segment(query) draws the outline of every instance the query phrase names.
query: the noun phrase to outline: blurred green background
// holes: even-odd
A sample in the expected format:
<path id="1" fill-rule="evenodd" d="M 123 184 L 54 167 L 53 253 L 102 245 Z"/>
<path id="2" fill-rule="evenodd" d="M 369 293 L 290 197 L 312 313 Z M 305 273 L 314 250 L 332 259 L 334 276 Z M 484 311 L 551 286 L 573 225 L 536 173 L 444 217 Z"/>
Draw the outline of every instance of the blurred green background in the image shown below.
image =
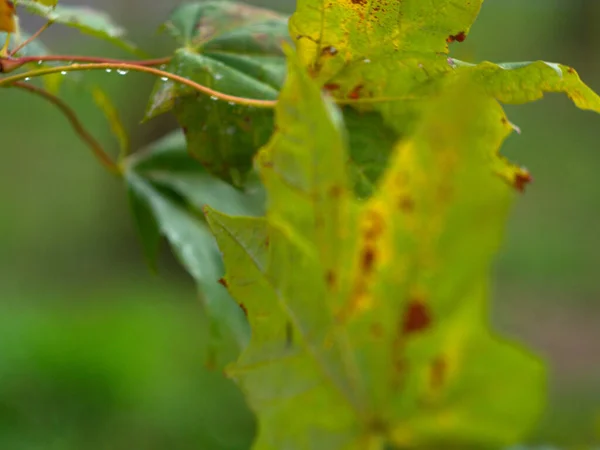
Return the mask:
<path id="1" fill-rule="evenodd" d="M 100 167 L 53 108 L 25 92 L 1 92 L 0 241 L 0 449 L 246 449 L 256 424 L 235 387 L 205 367 L 207 334 L 203 313 L 191 280 L 179 268 L 165 248 L 159 275 L 152 275 L 145 266 L 127 208 L 123 186 Z M 506 156 L 532 170 L 535 180 L 516 206 L 496 269 L 493 319 L 499 330 L 526 342 L 547 360 L 551 371 L 549 407 L 532 441 L 574 446 L 600 442 L 600 183 L 596 174 L 600 169 L 600 117 L 575 109 L 566 97 L 553 95 L 533 105 L 507 108 L 512 121 L 521 127 L 523 134 L 511 136 L 504 149 Z M 600 92 L 600 2 L 596 0 L 487 0 L 467 42 L 453 46 L 454 56 L 471 61 L 513 61 L 541 59 L 573 65 L 591 87 Z M 132 73 L 123 77 L 114 73 L 86 74 L 113 94 L 132 135 L 134 147 L 139 148 L 176 126 L 168 116 L 139 126 L 152 79 Z M 158 56 L 169 55 L 173 43 L 154 32 L 176 2 L 106 0 L 101 5 L 131 30 L 131 38 Z M 45 32 L 43 39 L 56 53 L 125 56 L 112 48 L 71 31 L 57 28 Z M 65 96 L 107 147 L 116 147 L 102 118 L 75 86 L 65 85 Z M 265 0 L 254 3 L 291 13 L 293 0 Z M 31 31 L 42 22 L 24 17 L 21 25 Z"/>

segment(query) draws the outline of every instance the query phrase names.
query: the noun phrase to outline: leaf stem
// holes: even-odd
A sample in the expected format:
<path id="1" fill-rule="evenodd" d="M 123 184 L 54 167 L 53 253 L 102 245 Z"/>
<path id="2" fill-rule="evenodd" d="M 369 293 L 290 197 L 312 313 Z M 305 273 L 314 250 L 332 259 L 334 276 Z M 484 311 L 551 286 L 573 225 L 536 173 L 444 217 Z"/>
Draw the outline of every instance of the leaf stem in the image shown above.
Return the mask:
<path id="1" fill-rule="evenodd" d="M 106 168 L 112 173 L 116 175 L 120 175 L 120 170 L 117 166 L 103 149 L 96 139 L 86 130 L 73 109 L 69 107 L 66 103 L 56 96 L 38 87 L 19 81 L 14 81 L 11 85 L 39 96 L 48 101 L 58 108 L 64 115 L 68 119 L 74 130 L 79 136 L 83 142 L 87 144 L 97 158 L 102 164 Z"/>
<path id="2" fill-rule="evenodd" d="M 53 62 L 86 63 L 97 63 L 120 64 L 124 63 L 129 64 L 133 64 L 141 66 L 158 66 L 169 63 L 172 57 L 166 57 L 144 60 L 131 60 L 131 61 L 101 57 L 89 56 L 67 55 L 43 55 L 39 56 L 30 56 L 11 59 L 11 63 L 18 65 L 22 65 L 32 62 Z"/>
<path id="3" fill-rule="evenodd" d="M 56 73 L 61 73 L 92 70 L 120 70 L 124 72 L 131 71 L 148 73 L 160 77 L 165 80 L 169 79 L 187 86 L 198 92 L 226 101 L 242 105 L 260 108 L 274 108 L 276 104 L 276 100 L 265 100 L 251 99 L 229 95 L 212 89 L 188 79 L 172 73 L 151 67 L 143 66 L 132 63 L 121 62 L 117 63 L 106 63 L 74 64 L 40 69 L 21 73 L 0 79 L 0 87 L 8 85 L 29 78 Z"/>
<path id="4" fill-rule="evenodd" d="M 14 55 L 36 39 L 48 28 L 55 22 L 52 21 L 48 21 L 41 27 L 32 35 L 27 39 L 18 45 L 8 53 L 10 57 L 11 56 Z"/>

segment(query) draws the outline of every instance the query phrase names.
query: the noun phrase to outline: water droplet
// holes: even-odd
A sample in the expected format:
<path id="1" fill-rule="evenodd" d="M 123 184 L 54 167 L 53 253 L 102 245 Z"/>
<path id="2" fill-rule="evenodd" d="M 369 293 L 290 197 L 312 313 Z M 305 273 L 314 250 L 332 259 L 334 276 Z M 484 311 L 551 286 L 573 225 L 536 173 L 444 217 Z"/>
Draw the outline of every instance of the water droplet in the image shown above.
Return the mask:
<path id="1" fill-rule="evenodd" d="M 112 71 L 112 69 L 108 68 L 106 70 L 107 73 L 111 73 Z"/>
<path id="2" fill-rule="evenodd" d="M 67 73 L 67 71 L 61 71 L 61 73 L 60 71 L 61 75 L 66 75 Z"/>
<path id="3" fill-rule="evenodd" d="M 43 63 L 42 59 L 41 61 L 40 59 L 37 63 L 38 65 L 42 65 Z"/>
<path id="4" fill-rule="evenodd" d="M 214 96 L 211 96 L 211 100 L 216 101 L 220 100 L 217 98 L 219 97 Z"/>
<path id="5" fill-rule="evenodd" d="M 168 81 L 168 77 L 161 77 L 161 80 L 164 81 Z"/>
<path id="6" fill-rule="evenodd" d="M 371 60 L 367 58 L 362 61 L 366 64 L 372 63 L 371 62 Z"/>
<path id="7" fill-rule="evenodd" d="M 27 77 L 23 80 L 26 81 L 30 81 L 31 78 L 29 77 Z"/>
<path id="8" fill-rule="evenodd" d="M 218 73 L 214 75 L 214 78 L 217 80 L 221 80 L 223 77 L 223 75 Z"/>
<path id="9" fill-rule="evenodd" d="M 234 106 L 235 104 L 235 102 L 230 101 L 227 103 L 231 106 Z"/>
<path id="10" fill-rule="evenodd" d="M 128 72 L 128 70 L 120 69 L 119 70 L 118 68 L 117 73 L 121 75 L 126 75 Z"/>

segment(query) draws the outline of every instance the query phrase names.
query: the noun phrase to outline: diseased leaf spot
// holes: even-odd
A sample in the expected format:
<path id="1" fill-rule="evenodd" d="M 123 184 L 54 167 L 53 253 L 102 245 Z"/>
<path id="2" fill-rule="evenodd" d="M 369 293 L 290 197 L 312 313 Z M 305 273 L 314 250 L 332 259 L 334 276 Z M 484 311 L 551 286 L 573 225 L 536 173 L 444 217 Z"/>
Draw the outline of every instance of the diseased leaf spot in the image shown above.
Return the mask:
<path id="1" fill-rule="evenodd" d="M 531 183 L 533 179 L 530 173 L 526 172 L 520 172 L 515 175 L 514 183 L 514 187 L 520 192 L 524 192 L 527 185 Z"/>
<path id="2" fill-rule="evenodd" d="M 431 324 L 431 319 L 430 312 L 426 304 L 420 300 L 412 300 L 408 305 L 404 315 L 404 319 L 402 327 L 403 334 L 407 335 L 417 333 L 426 330 Z"/>
<path id="3" fill-rule="evenodd" d="M 217 282 L 226 288 L 228 288 L 228 284 L 226 279 L 224 278 L 220 278 Z"/>
<path id="4" fill-rule="evenodd" d="M 243 303 L 239 303 L 239 305 L 241 309 L 246 317 L 248 316 L 248 312 L 247 309 Z"/>
<path id="5" fill-rule="evenodd" d="M 323 86 L 323 89 L 329 92 L 338 90 L 340 89 L 340 85 L 336 83 L 328 83 Z"/>
<path id="6" fill-rule="evenodd" d="M 336 199 L 341 197 L 343 190 L 339 185 L 335 185 L 330 188 L 330 194 L 333 198 L 337 198 Z"/>
<path id="7" fill-rule="evenodd" d="M 365 240 L 370 241 L 376 240 L 380 237 L 384 230 L 384 218 L 376 211 L 371 209 L 366 212 L 366 225 L 364 235 Z"/>
<path id="8" fill-rule="evenodd" d="M 405 196 L 400 199 L 399 203 L 399 207 L 402 212 L 409 213 L 414 211 L 415 206 L 414 201 L 411 197 Z"/>
<path id="9" fill-rule="evenodd" d="M 336 282 L 336 273 L 332 270 L 328 270 L 326 273 L 325 278 L 327 285 L 330 289 L 334 289 Z"/>
<path id="10" fill-rule="evenodd" d="M 326 46 L 328 47 L 324 47 L 321 52 L 321 55 L 326 56 L 335 56 L 338 52 L 338 51 L 335 47 L 331 46 Z"/>
<path id="11" fill-rule="evenodd" d="M 360 98 L 361 96 L 361 92 L 364 86 L 362 85 L 357 85 L 357 86 L 352 89 L 352 90 L 348 95 L 349 98 L 352 99 L 356 100 Z"/>
<path id="12" fill-rule="evenodd" d="M 459 42 L 460 43 L 465 41 L 466 37 L 466 33 L 463 31 L 462 31 L 455 35 L 451 35 L 446 39 L 447 43 Z"/>
<path id="13" fill-rule="evenodd" d="M 433 362 L 430 368 L 430 384 L 433 389 L 440 389 L 442 388 L 446 378 L 447 366 L 446 362 L 443 358 L 438 356 Z"/>
<path id="14" fill-rule="evenodd" d="M 374 248 L 370 246 L 366 246 L 362 253 L 361 265 L 364 272 L 368 273 L 372 271 L 375 263 L 376 257 L 376 253 Z"/>

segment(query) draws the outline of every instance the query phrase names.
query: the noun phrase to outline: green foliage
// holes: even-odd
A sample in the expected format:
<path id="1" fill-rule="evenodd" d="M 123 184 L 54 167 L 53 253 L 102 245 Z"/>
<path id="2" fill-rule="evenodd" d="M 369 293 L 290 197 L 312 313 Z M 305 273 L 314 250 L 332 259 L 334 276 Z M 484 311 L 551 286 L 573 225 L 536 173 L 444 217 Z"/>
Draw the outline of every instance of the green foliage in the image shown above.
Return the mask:
<path id="1" fill-rule="evenodd" d="M 472 64 L 449 57 L 450 46 L 466 39 L 483 1 L 298 0 L 296 13 L 289 19 L 271 11 L 228 1 L 189 2 L 175 8 L 162 28 L 177 43 L 172 57 L 134 62 L 85 57 L 55 57 L 37 43 L 18 38 L 7 44 L 0 61 L 2 87 L 16 87 L 37 93 L 62 108 L 79 135 L 111 171 L 123 178 L 143 250 L 151 268 L 156 269 L 161 237 L 165 237 L 177 258 L 196 283 L 207 311 L 205 364 L 237 380 L 259 422 L 253 449 L 352 449 L 501 448 L 524 441 L 544 406 L 545 380 L 544 364 L 523 349 L 494 334 L 488 322 L 490 271 L 515 196 L 532 178 L 526 169 L 511 164 L 499 154 L 503 141 L 515 130 L 500 105 L 533 102 L 548 92 L 565 92 L 579 108 L 600 112 L 600 99 L 570 67 L 545 62 Z M 145 121 L 171 111 L 181 127 L 141 152 L 129 155 L 128 139 L 115 108 L 96 87 L 87 87 L 109 120 L 122 151 L 114 163 L 47 85 L 46 90 L 22 84 L 39 75 L 92 69 L 146 72 L 158 77 L 145 111 Z M 131 49 L 121 29 L 106 15 L 87 8 L 24 0 L 18 3 L 33 13 Z M 14 10 L 0 3 L 6 39 L 15 32 Z M 40 61 L 52 65 L 69 59 L 72 63 L 24 71 Z M 28 45 L 15 52 L 16 42 Z"/>

